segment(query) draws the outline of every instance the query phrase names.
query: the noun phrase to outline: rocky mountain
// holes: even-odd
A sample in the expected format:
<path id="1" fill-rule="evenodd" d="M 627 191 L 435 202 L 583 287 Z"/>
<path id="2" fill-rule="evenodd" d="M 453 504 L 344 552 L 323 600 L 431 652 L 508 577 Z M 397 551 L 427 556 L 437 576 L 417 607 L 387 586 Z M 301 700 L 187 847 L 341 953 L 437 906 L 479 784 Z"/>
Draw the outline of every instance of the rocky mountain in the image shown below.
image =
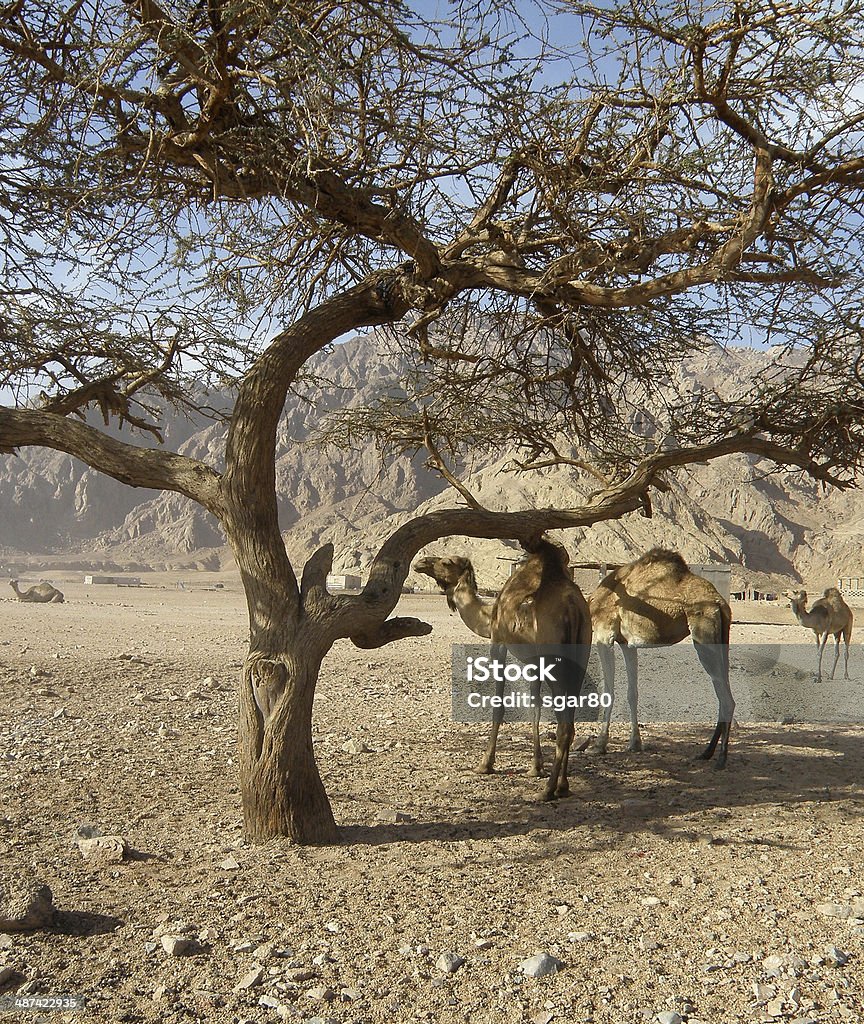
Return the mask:
<path id="1" fill-rule="evenodd" d="M 826 494 L 800 474 L 780 471 L 743 455 L 679 471 L 669 493 L 656 495 L 652 520 L 633 514 L 624 520 L 568 532 L 563 538 L 578 561 L 625 561 L 657 543 L 679 549 L 691 562 L 731 562 L 735 580 L 802 579 L 812 586 L 826 586 L 838 575 L 864 575 L 861 546 L 864 529 L 864 496 L 858 491 Z M 321 355 L 313 368 L 318 379 L 328 382 L 314 408 L 301 397 L 290 397 L 279 432 L 277 462 L 280 515 L 289 552 L 299 561 L 326 540 L 336 547 L 335 571 L 363 572 L 385 538 L 402 522 L 418 512 L 453 504 L 453 493 L 425 467 L 423 457 L 383 457 L 371 446 L 347 453 L 330 450 L 313 441 L 328 410 L 369 404 L 379 392 L 403 378 L 406 367 L 396 352 L 383 357 L 373 336 L 355 338 Z M 18 458 L 0 458 L 0 563 L 133 568 L 228 568 L 232 558 L 216 521 L 186 498 L 125 487 L 65 455 L 41 449 L 23 449 Z M 536 505 L 568 507 L 579 503 L 592 487 L 573 470 L 560 468 L 528 476 L 509 473 L 506 452 L 474 452 L 468 484 L 486 506 L 509 510 Z M 225 421 L 188 420 L 168 411 L 165 420 L 165 445 L 219 467 L 227 433 Z M 764 352 L 720 349 L 693 357 L 680 371 L 684 386 L 750 375 L 768 358 Z M 434 545 L 432 550 L 465 552 L 475 559 L 483 583 L 500 585 L 517 550 L 513 544 L 452 538 Z M 210 405 L 229 410 L 230 395 L 210 396 Z"/>

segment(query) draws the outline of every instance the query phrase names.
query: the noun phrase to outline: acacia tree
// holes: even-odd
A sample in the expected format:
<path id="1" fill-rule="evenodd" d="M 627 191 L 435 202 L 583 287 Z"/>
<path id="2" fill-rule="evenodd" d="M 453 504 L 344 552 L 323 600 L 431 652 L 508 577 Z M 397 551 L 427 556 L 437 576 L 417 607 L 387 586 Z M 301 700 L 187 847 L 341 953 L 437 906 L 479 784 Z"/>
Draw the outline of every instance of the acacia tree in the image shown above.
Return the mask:
<path id="1" fill-rule="evenodd" d="M 528 546 L 544 529 L 583 526 L 646 507 L 650 490 L 675 466 L 739 451 L 798 468 L 833 486 L 849 486 L 861 462 L 864 388 L 856 312 L 862 303 L 861 201 L 864 184 L 864 12 L 855 1 L 778 4 L 763 0 L 621 0 L 616 4 L 498 4 L 493 15 L 457 1 L 435 22 L 412 2 L 229 0 L 16 0 L 0 7 L 3 94 L 0 229 L 5 255 L 1 292 L 0 453 L 36 444 L 69 453 L 126 484 L 178 491 L 207 508 L 221 523 L 239 566 L 248 601 L 251 639 L 240 685 L 241 780 L 247 833 L 254 841 L 285 834 L 301 842 L 332 841 L 338 834 L 311 747 L 311 713 L 318 667 L 338 637 L 371 648 L 430 631 L 426 623 L 392 615 L 414 553 L 449 534 L 519 539 Z M 397 326 L 418 373 L 403 391 L 348 422 L 402 448 L 426 448 L 432 465 L 461 491 L 463 504 L 409 520 L 381 546 L 360 596 L 331 596 L 324 585 L 334 551 L 326 544 L 297 573 L 288 560 L 277 517 L 274 457 L 279 414 L 313 354 L 352 331 L 381 325 Z M 521 467 L 576 464 L 598 478 L 598 489 L 581 508 L 493 512 L 482 508 L 451 470 L 448 455 L 479 439 L 509 446 Z M 687 397 L 665 390 L 662 413 L 649 433 L 630 424 L 627 403 L 636 391 L 655 397 L 685 354 L 744 335 L 785 346 L 775 373 Z M 159 446 L 158 397 L 185 409 L 201 408 L 205 386 L 235 387 L 223 467 L 207 465 Z M 122 441 L 93 424 L 90 406 L 145 435 Z"/>

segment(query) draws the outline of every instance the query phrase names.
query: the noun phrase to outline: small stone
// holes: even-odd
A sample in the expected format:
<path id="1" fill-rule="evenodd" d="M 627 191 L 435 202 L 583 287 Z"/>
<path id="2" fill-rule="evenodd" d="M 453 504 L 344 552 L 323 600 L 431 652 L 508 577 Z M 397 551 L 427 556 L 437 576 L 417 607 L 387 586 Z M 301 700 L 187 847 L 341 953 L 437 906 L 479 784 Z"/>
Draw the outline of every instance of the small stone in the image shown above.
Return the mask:
<path id="1" fill-rule="evenodd" d="M 777 988 L 773 985 L 766 985 L 757 982 L 753 984 L 753 990 L 755 998 L 758 1004 L 764 1004 L 775 997 L 777 993 Z"/>
<path id="2" fill-rule="evenodd" d="M 260 940 L 254 939 L 252 940 L 243 940 L 233 945 L 234 950 L 241 953 L 250 952 L 257 948 Z"/>
<path id="3" fill-rule="evenodd" d="M 842 951 L 836 947 L 832 946 L 826 949 L 826 951 L 829 958 L 833 961 L 836 966 L 845 966 L 849 961 L 850 957 L 848 953 Z"/>
<path id="4" fill-rule="evenodd" d="M 7 875 L 0 876 L 0 932 L 28 931 L 49 927 L 53 924 L 56 913 L 50 888 L 32 875 L 23 873 L 15 876 Z"/>
<path id="5" fill-rule="evenodd" d="M 295 983 L 299 983 L 310 980 L 318 976 L 318 972 L 310 969 L 309 968 L 290 968 L 284 972 L 284 976 L 287 981 Z"/>
<path id="6" fill-rule="evenodd" d="M 568 940 L 572 942 L 585 943 L 591 941 L 594 937 L 592 933 L 582 931 L 568 932 Z"/>
<path id="7" fill-rule="evenodd" d="M 229 854 L 220 862 L 219 867 L 225 870 L 237 870 L 240 868 L 240 864 L 233 855 Z"/>
<path id="8" fill-rule="evenodd" d="M 192 940 L 187 936 L 172 934 L 162 935 L 160 940 L 163 948 L 168 955 L 175 957 L 179 957 L 188 953 L 192 945 Z"/>
<path id="9" fill-rule="evenodd" d="M 522 974 L 528 977 L 539 978 L 559 971 L 565 966 L 563 962 L 552 956 L 546 953 L 539 953 L 520 963 L 519 969 Z"/>
<path id="10" fill-rule="evenodd" d="M 125 859 L 129 850 L 127 842 L 122 836 L 113 835 L 79 839 L 77 844 L 83 859 L 97 866 L 119 863 Z"/>
<path id="11" fill-rule="evenodd" d="M 465 962 L 464 958 L 452 952 L 445 952 L 440 955 L 436 962 L 436 968 L 444 973 L 450 974 L 454 974 Z"/>
<path id="12" fill-rule="evenodd" d="M 341 925 L 336 920 L 325 923 L 324 928 L 327 931 L 331 933 L 337 933 L 342 930 Z"/>
<path id="13" fill-rule="evenodd" d="M 270 1009 L 278 1009 L 280 1002 L 277 998 L 269 995 L 261 995 L 258 1000 L 258 1005 Z"/>
<path id="14" fill-rule="evenodd" d="M 263 975 L 263 970 L 259 967 L 248 972 L 235 986 L 233 991 L 237 993 L 248 990 L 261 982 Z"/>
<path id="15" fill-rule="evenodd" d="M 549 1011 L 544 1011 L 536 1014 L 531 1018 L 532 1024 L 550 1024 L 554 1016 L 553 1012 Z"/>
<path id="16" fill-rule="evenodd" d="M 649 896 L 641 899 L 641 905 L 647 907 L 654 907 L 660 905 L 661 901 L 658 897 L 654 896 Z"/>
<path id="17" fill-rule="evenodd" d="M 16 968 L 10 965 L 0 967 L 0 989 L 2 987 L 19 973 Z"/>
<path id="18" fill-rule="evenodd" d="M 778 997 L 778 998 L 769 1001 L 766 1006 L 766 1011 L 769 1016 L 776 1017 L 782 1016 L 783 1012 L 784 1000 Z"/>
<path id="19" fill-rule="evenodd" d="M 353 738 L 341 745 L 341 751 L 350 754 L 358 754 L 369 753 L 370 751 L 366 744 L 362 741 Z"/>
<path id="20" fill-rule="evenodd" d="M 783 965 L 785 961 L 785 957 L 775 954 L 763 959 L 762 963 L 767 972 L 777 972 Z"/>
<path id="21" fill-rule="evenodd" d="M 325 1001 L 332 1001 L 335 997 L 335 992 L 331 989 L 327 987 L 316 987 L 309 990 L 305 993 L 306 998 L 314 1000 Z"/>
<path id="22" fill-rule="evenodd" d="M 362 994 L 358 988 L 342 988 L 340 994 L 342 1000 L 350 1002 L 356 1002 L 362 999 Z"/>
<path id="23" fill-rule="evenodd" d="M 683 1024 L 683 1017 L 675 1011 L 662 1011 L 656 1014 L 656 1020 L 661 1024 Z"/>
<path id="24" fill-rule="evenodd" d="M 816 910 L 824 916 L 840 919 L 848 919 L 852 914 L 852 909 L 849 904 L 829 903 L 816 904 Z"/>

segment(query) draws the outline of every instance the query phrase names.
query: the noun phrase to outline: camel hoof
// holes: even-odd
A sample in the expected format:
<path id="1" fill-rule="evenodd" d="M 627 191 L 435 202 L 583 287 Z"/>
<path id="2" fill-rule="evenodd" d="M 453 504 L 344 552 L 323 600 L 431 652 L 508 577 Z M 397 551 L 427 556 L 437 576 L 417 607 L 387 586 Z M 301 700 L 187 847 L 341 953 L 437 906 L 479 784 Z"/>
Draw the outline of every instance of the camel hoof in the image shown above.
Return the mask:
<path id="1" fill-rule="evenodd" d="M 481 764 L 475 769 L 475 773 L 481 775 L 488 775 L 493 773 L 493 766 L 491 765 Z"/>
<path id="2" fill-rule="evenodd" d="M 540 778 L 545 776 L 545 774 L 542 767 L 534 766 L 528 770 L 528 777 L 535 778 Z"/>
<path id="3" fill-rule="evenodd" d="M 555 791 L 555 798 L 566 798 L 571 796 L 571 792 L 569 786 L 565 788 L 560 788 Z"/>
<path id="4" fill-rule="evenodd" d="M 607 754 L 607 749 L 606 744 L 596 743 L 591 743 L 585 748 L 585 752 L 590 756 L 603 756 Z"/>
<path id="5" fill-rule="evenodd" d="M 631 742 L 628 749 L 632 753 L 643 753 L 643 744 L 641 740 L 635 742 Z"/>

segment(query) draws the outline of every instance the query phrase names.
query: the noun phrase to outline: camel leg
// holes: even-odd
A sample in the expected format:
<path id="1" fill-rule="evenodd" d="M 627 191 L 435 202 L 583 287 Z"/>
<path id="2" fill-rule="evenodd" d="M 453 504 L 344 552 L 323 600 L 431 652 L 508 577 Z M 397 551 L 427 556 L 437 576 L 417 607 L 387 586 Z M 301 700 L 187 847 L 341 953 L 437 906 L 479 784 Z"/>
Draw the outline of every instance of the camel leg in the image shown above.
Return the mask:
<path id="1" fill-rule="evenodd" d="M 839 632 L 834 634 L 835 646 L 833 666 L 830 675 L 830 680 L 833 681 L 840 655 L 840 645 L 841 633 Z"/>
<path id="2" fill-rule="evenodd" d="M 569 780 L 568 776 L 569 754 L 575 730 L 571 712 L 564 712 L 559 715 L 556 736 L 555 757 L 544 792 L 543 801 L 549 801 L 569 794 Z"/>
<path id="3" fill-rule="evenodd" d="M 504 716 L 504 710 L 502 706 L 492 708 L 492 723 L 486 750 L 476 770 L 478 774 L 491 774 L 494 767 L 498 735 Z M 506 648 L 502 645 L 493 645 L 491 649 L 492 660 L 503 663 L 506 659 Z M 496 694 L 499 698 L 503 698 L 504 680 L 502 678 L 496 682 Z"/>
<path id="4" fill-rule="evenodd" d="M 533 739 L 533 764 L 529 773 L 529 777 L 541 777 L 543 772 L 543 757 L 539 734 L 540 728 L 541 707 L 540 694 L 541 684 L 539 680 L 531 684 L 531 694 L 533 713 L 532 735 Z"/>
<path id="5" fill-rule="evenodd" d="M 824 650 L 828 637 L 827 631 L 823 636 L 821 641 L 818 633 L 816 634 L 817 654 L 817 669 L 814 682 L 822 682 L 821 666 Z"/>
<path id="6" fill-rule="evenodd" d="M 638 653 L 636 649 L 627 645 L 622 645 L 621 649 L 624 659 L 628 682 L 628 699 L 631 723 L 631 733 L 629 749 L 632 752 L 641 752 L 643 748 L 638 720 Z"/>
<path id="7" fill-rule="evenodd" d="M 844 678 L 847 680 L 850 679 L 848 672 L 848 664 L 849 650 L 851 638 L 851 626 L 848 626 L 843 632 L 843 637 L 845 644 Z"/>
<path id="8" fill-rule="evenodd" d="M 603 681 L 603 694 L 609 696 L 608 708 L 603 709 L 603 718 L 599 734 L 592 740 L 587 749 L 589 754 L 606 754 L 608 744 L 612 711 L 614 699 L 615 663 L 615 655 L 614 646 L 610 644 L 597 643 L 596 648 L 601 666 Z"/>
<path id="9" fill-rule="evenodd" d="M 726 764 L 731 726 L 735 705 L 729 682 L 729 671 L 728 648 L 726 644 L 694 642 L 695 649 L 702 665 L 711 678 L 718 701 L 718 721 L 708 745 L 699 757 L 703 760 L 711 760 L 719 740 L 720 750 L 716 764 L 717 769 L 723 768 Z"/>

